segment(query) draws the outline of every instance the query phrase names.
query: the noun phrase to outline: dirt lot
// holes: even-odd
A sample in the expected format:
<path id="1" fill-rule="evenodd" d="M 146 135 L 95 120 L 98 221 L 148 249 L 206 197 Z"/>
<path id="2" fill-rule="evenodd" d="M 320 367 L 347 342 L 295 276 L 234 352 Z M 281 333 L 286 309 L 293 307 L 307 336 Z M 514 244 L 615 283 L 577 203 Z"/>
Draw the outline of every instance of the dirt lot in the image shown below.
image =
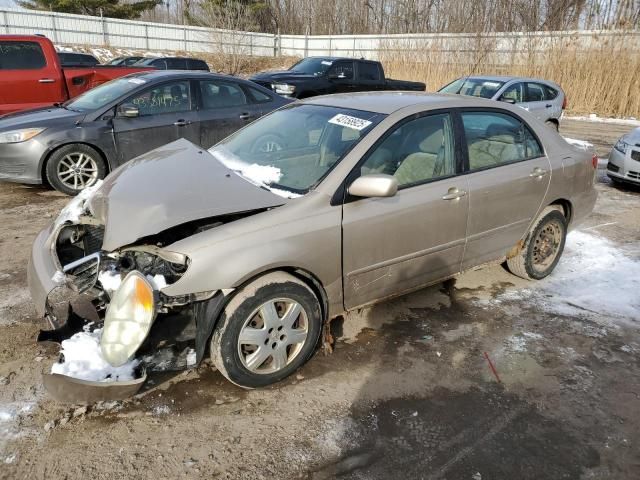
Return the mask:
<path id="1" fill-rule="evenodd" d="M 599 199 L 593 216 L 569 236 L 564 257 L 552 277 L 534 284 L 511 276 L 498 265 L 466 273 L 456 280 L 351 315 L 342 326 L 342 336 L 333 355 L 318 354 L 296 376 L 271 388 L 246 392 L 231 385 L 208 365 L 171 377 L 155 376 L 147 390 L 131 401 L 96 404 L 87 408 L 57 404 L 43 390 L 40 375 L 57 357 L 57 347 L 33 342 L 40 325 L 29 302 L 25 267 L 32 238 L 67 201 L 61 195 L 45 189 L 0 183 L 0 477 L 33 479 L 234 478 L 471 479 L 636 479 L 640 468 L 640 189 L 613 188 L 600 171 Z M 570 121 L 564 132 L 571 137 L 595 142 L 602 155 L 619 136 L 619 127 Z M 490 369 L 484 352 L 495 364 L 500 384 Z"/>

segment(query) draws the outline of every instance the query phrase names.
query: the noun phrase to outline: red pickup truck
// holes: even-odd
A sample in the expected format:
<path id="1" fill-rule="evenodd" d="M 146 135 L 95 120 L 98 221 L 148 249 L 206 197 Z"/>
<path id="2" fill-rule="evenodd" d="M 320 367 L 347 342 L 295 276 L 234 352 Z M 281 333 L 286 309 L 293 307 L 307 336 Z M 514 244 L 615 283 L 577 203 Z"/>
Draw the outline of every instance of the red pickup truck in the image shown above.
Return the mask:
<path id="1" fill-rule="evenodd" d="M 53 43 L 45 37 L 34 35 L 0 35 L 0 115 L 26 109 L 50 106 L 65 101 L 109 80 L 139 71 L 149 70 L 149 68 L 122 67 L 118 66 L 62 67 Z"/>

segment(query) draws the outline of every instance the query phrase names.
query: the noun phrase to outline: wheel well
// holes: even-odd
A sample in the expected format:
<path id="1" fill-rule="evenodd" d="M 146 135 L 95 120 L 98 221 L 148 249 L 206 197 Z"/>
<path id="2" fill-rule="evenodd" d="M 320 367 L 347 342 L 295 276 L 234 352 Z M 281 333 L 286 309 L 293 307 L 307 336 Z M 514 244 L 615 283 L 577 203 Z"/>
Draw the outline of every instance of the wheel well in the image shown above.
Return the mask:
<path id="1" fill-rule="evenodd" d="M 107 175 L 110 171 L 110 165 L 104 152 L 98 147 L 92 144 L 85 142 L 69 142 L 57 146 L 46 154 L 41 164 L 40 171 L 42 181 L 48 185 L 48 182 L 46 174 L 46 168 L 47 164 L 53 153 L 57 151 L 61 148 L 70 145 L 78 144 L 85 145 L 94 149 L 100 154 L 105 164 L 105 172 Z"/>
<path id="2" fill-rule="evenodd" d="M 550 118 L 546 121 L 552 123 L 553 123 L 557 125 L 559 125 L 559 121 L 555 118 Z"/>
<path id="3" fill-rule="evenodd" d="M 567 220 L 567 224 L 571 222 L 572 214 L 572 206 L 570 202 L 568 200 L 564 199 L 558 199 L 554 201 L 549 205 L 557 205 L 562 207 L 564 216 Z"/>

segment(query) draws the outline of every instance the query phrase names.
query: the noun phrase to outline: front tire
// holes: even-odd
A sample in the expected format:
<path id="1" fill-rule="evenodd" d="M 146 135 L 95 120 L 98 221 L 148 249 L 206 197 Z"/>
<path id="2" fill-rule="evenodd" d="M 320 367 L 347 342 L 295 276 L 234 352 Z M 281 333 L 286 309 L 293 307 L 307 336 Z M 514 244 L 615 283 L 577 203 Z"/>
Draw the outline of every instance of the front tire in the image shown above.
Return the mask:
<path id="1" fill-rule="evenodd" d="M 217 369 L 230 381 L 242 387 L 249 388 L 262 387 L 280 381 L 297 370 L 313 355 L 321 334 L 322 320 L 320 305 L 315 294 L 304 282 L 289 274 L 282 272 L 274 272 L 262 276 L 238 291 L 224 310 L 211 339 L 211 358 Z"/>
<path id="2" fill-rule="evenodd" d="M 106 174 L 106 164 L 101 154 L 93 148 L 84 144 L 71 144 L 62 147 L 52 153 L 46 164 L 46 175 L 48 183 L 57 190 L 68 195 L 75 196 L 85 188 L 92 186 L 99 180 L 104 178 Z"/>
<path id="3" fill-rule="evenodd" d="M 507 266 L 511 273 L 522 278 L 539 280 L 549 275 L 557 264 L 563 252 L 566 239 L 567 227 L 567 220 L 561 211 L 554 207 L 546 207 L 531 228 L 521 251 L 513 257 L 507 259 Z"/>

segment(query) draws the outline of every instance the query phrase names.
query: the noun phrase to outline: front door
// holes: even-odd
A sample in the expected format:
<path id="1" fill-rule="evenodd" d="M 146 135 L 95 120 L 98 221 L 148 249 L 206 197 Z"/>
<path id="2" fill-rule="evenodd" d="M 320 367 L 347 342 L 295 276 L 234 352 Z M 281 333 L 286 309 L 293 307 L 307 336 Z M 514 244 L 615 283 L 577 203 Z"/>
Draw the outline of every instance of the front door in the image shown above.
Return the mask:
<path id="1" fill-rule="evenodd" d="M 530 129 L 522 120 L 509 114 L 493 111 L 462 111 L 462 122 L 468 147 L 468 182 L 470 207 L 467 231 L 467 243 L 463 263 L 463 269 L 503 258 L 524 236 L 540 209 L 550 181 L 551 165 L 542 148 Z"/>
<path id="2" fill-rule="evenodd" d="M 463 254 L 468 206 L 467 183 L 465 176 L 456 176 L 456 153 L 451 114 L 439 113 L 415 118 L 402 123 L 390 132 L 368 155 L 349 180 L 350 182 L 359 176 L 379 173 L 392 175 L 398 180 L 399 190 L 395 196 L 387 198 L 346 198 L 343 208 L 343 268 L 345 308 L 350 309 L 410 290 L 449 277 L 459 271 Z"/>
<path id="3" fill-rule="evenodd" d="M 156 148 L 181 138 L 185 138 L 196 144 L 200 141 L 197 113 L 193 107 L 191 88 L 189 80 L 176 80 L 153 86 L 133 95 L 122 103 L 137 106 L 139 111 L 139 116 L 134 118 L 123 117 L 118 115 L 113 119 L 114 132 L 120 163 L 124 162 Z"/>
<path id="4" fill-rule="evenodd" d="M 331 83 L 331 91 L 327 93 L 347 93 L 355 91 L 355 85 L 354 78 L 355 74 L 354 69 L 354 62 L 341 60 L 333 63 L 327 73 L 329 80 Z"/>
<path id="5" fill-rule="evenodd" d="M 261 116 L 262 107 L 252 101 L 238 83 L 215 79 L 198 81 L 199 89 L 199 107 L 198 116 L 201 128 L 201 145 L 205 148 L 209 148 L 239 129 Z"/>

